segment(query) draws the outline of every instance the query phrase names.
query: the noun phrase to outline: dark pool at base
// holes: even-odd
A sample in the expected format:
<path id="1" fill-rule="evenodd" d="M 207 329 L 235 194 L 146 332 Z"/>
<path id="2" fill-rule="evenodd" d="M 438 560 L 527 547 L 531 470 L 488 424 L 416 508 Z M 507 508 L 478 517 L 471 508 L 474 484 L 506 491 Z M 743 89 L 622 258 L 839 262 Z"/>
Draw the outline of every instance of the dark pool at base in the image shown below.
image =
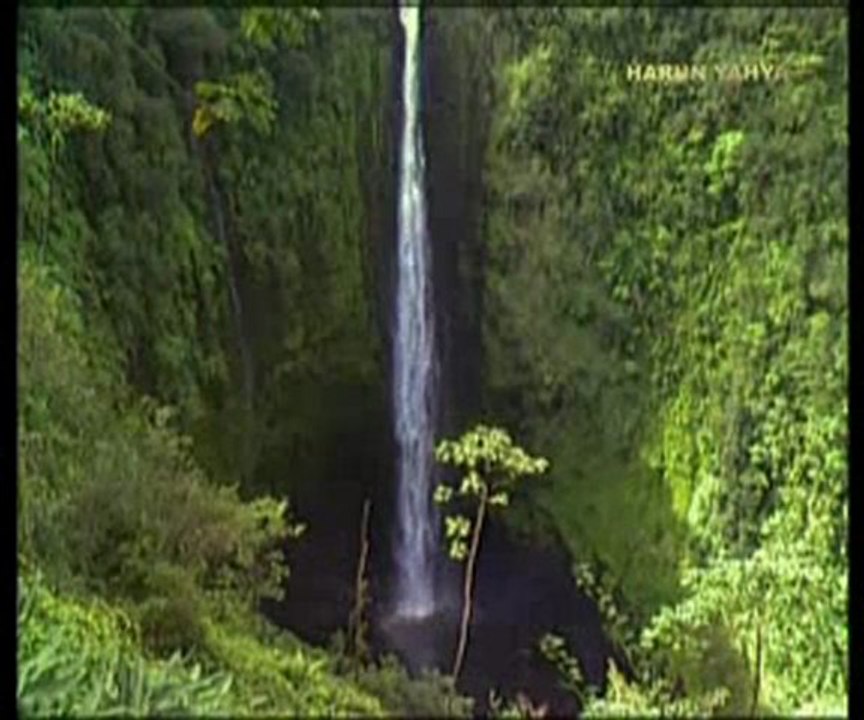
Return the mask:
<path id="1" fill-rule="evenodd" d="M 572 578 L 571 563 L 561 547 L 537 547 L 515 540 L 500 523 L 491 522 L 486 528 L 478 559 L 474 613 L 464 665 L 457 686 L 461 692 L 474 698 L 477 713 L 487 711 L 490 689 L 511 700 L 520 692 L 555 716 L 578 714 L 578 701 L 561 687 L 559 673 L 539 651 L 538 642 L 546 632 L 563 636 L 570 652 L 578 657 L 588 683 L 601 686 L 609 660 L 613 655 L 613 647 L 603 632 L 600 615 L 595 603 L 578 589 Z M 324 646 L 335 632 L 345 629 L 352 604 L 359 540 L 349 526 L 343 525 L 293 543 L 288 552 L 291 571 L 286 598 L 280 603 L 269 603 L 264 609 L 266 616 L 310 643 Z M 447 674 L 452 670 L 461 608 L 461 566 L 444 558 L 441 569 L 442 610 L 423 621 L 408 622 L 394 618 L 385 601 L 391 564 L 385 547 L 376 548 L 373 541 L 370 562 L 371 609 L 370 643 L 374 654 L 395 653 L 414 673 L 422 667 L 434 667 Z"/>

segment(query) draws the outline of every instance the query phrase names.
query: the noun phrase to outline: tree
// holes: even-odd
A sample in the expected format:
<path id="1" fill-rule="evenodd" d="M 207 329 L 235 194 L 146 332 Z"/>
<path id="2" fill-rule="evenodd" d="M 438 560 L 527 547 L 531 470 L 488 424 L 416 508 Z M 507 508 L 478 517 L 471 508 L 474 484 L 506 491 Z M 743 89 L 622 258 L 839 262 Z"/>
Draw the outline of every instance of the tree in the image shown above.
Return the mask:
<path id="1" fill-rule="evenodd" d="M 446 537 L 449 542 L 449 554 L 455 561 L 467 560 L 464 579 L 463 610 L 453 672 L 454 679 L 458 677 L 464 657 L 471 615 L 475 566 L 487 508 L 508 506 L 511 491 L 520 478 L 545 472 L 549 464 L 546 459 L 532 457 L 514 443 L 506 431 L 497 428 L 479 425 L 456 440 L 443 440 L 436 449 L 436 458 L 439 462 L 453 465 L 465 473 L 456 494 L 474 507 L 473 523 L 465 514 L 457 513 L 446 516 Z M 453 499 L 453 489 L 445 484 L 438 484 L 434 497 L 436 503 L 445 504 Z M 466 543 L 470 535 L 470 548 Z"/>

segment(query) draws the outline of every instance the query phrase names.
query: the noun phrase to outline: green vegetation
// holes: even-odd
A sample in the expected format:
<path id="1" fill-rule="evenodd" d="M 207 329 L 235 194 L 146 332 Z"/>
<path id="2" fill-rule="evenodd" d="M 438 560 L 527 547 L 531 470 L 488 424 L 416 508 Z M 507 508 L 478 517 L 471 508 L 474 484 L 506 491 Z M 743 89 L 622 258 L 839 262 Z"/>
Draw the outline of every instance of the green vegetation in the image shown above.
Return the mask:
<path id="1" fill-rule="evenodd" d="M 25 715 L 127 713 L 306 716 L 464 713 L 465 701 L 438 679 L 413 679 L 391 662 L 357 666 L 339 655 L 308 647 L 258 616 L 259 601 L 283 597 L 287 573 L 282 546 L 305 529 L 289 510 L 288 497 L 321 474 L 317 464 L 340 434 L 364 421 L 355 408 L 320 410 L 325 400 L 346 389 L 374 409 L 383 385 L 369 299 L 372 270 L 367 236 L 376 230 L 364 183 L 387 163 L 383 117 L 390 43 L 384 15 L 364 11 L 84 9 L 24 11 L 19 31 L 19 439 L 19 707 Z"/>
<path id="2" fill-rule="evenodd" d="M 168 427 L 169 412 L 151 403 L 131 400 L 128 389 L 114 383 L 106 360 L 87 348 L 81 321 L 67 292 L 24 255 L 20 273 L 21 461 L 19 535 L 22 558 L 20 586 L 19 702 L 26 713 L 155 712 L 233 713 L 382 714 L 381 703 L 329 671 L 327 661 L 283 635 L 270 639 L 253 611 L 259 597 L 278 596 L 284 567 L 275 542 L 300 530 L 287 516 L 285 504 L 266 497 L 242 503 L 234 489 L 212 486 L 189 456 L 187 439 Z"/>
<path id="3" fill-rule="evenodd" d="M 304 646 L 288 634 L 268 626 L 253 613 L 259 597 L 279 597 L 285 565 L 274 543 L 303 529 L 288 517 L 286 504 L 266 497 L 242 503 L 235 489 L 212 485 L 189 454 L 190 440 L 170 428 L 171 410 L 138 397 L 114 375 L 108 359 L 86 334 L 72 295 L 52 278 L 52 272 L 23 253 L 19 277 L 21 399 L 21 471 L 19 499 L 19 704 L 25 715 L 115 713 L 350 715 L 465 714 L 465 702 L 438 678 L 413 680 L 393 662 L 357 667 L 345 660 Z"/>
<path id="4" fill-rule="evenodd" d="M 588 688 L 575 649 L 551 634 L 541 648 L 588 717 L 805 714 L 845 715 L 848 691 L 847 18 L 841 9 L 441 9 L 430 11 L 437 49 L 429 147 L 431 209 L 445 194 L 445 166 L 469 178 L 460 212 L 478 206 L 451 249 L 453 305 L 468 318 L 452 324 L 454 346 L 483 329 L 476 384 L 489 425 L 440 446 L 437 458 L 466 474 L 462 486 L 438 488 L 439 501 L 466 500 L 471 516 L 449 516 L 446 529 L 454 556 L 476 560 L 485 513 L 505 504 L 507 524 L 536 543 L 560 537 L 574 559 L 573 580 L 594 599 L 627 667 L 610 667 L 606 687 Z M 458 694 L 453 677 L 411 676 L 393 658 L 372 662 L 357 648 L 314 648 L 263 620 L 260 604 L 291 591 L 284 549 L 315 530 L 298 509 L 313 504 L 353 529 L 387 439 L 386 297 L 393 207 L 395 21 L 389 11 L 332 8 L 22 8 L 18 64 L 19 710 L 24 714 L 369 715 L 470 715 L 472 702 Z M 783 66 L 782 77 L 665 83 L 633 80 L 625 69 L 636 62 Z M 511 478 L 546 471 L 546 461 L 529 457 L 490 425 L 502 425 L 549 460 L 548 474 L 513 491 Z M 495 699 L 494 714 L 539 717 L 545 699 Z M 362 476 L 342 477 L 357 457 L 376 459 Z M 474 568 L 467 569 L 469 621 Z"/>
<path id="5" fill-rule="evenodd" d="M 845 14 L 839 10 L 551 10 L 529 9 L 497 14 L 492 143 L 488 152 L 487 285 L 488 411 L 516 427 L 552 460 L 551 482 L 535 492 L 578 557 L 602 569 L 632 611 L 632 627 L 641 633 L 642 672 L 681 680 L 687 695 L 729 689 L 727 709 L 737 713 L 842 710 L 847 689 L 847 338 L 846 253 L 847 51 Z M 625 70 L 632 63 L 774 63 L 790 70 L 786 79 L 774 82 L 633 83 Z M 605 709 L 620 715 L 624 695 Z"/>
<path id="6" fill-rule="evenodd" d="M 74 600 L 51 592 L 40 577 L 26 573 L 19 581 L 19 625 L 21 636 L 18 653 L 19 670 L 18 691 L 19 706 L 25 717 L 39 715 L 150 714 L 183 714 L 230 717 L 267 714 L 293 714 L 343 716 L 381 716 L 385 714 L 379 701 L 329 672 L 323 655 L 282 642 L 278 649 L 251 638 L 229 635 L 224 628 L 212 628 L 212 656 L 193 661 L 176 653 L 167 659 L 156 659 L 143 652 L 139 643 L 140 629 L 124 612 L 100 602 Z"/>
<path id="7" fill-rule="evenodd" d="M 456 440 L 443 440 L 438 444 L 435 454 L 439 462 L 452 465 L 465 473 L 456 494 L 458 499 L 472 507 L 474 514 L 473 520 L 459 512 L 445 515 L 445 534 L 449 544 L 449 555 L 453 559 L 465 562 L 462 618 L 452 676 L 458 679 L 466 650 L 473 603 L 473 589 L 476 564 L 487 510 L 507 505 L 518 481 L 527 476 L 542 474 L 548 466 L 548 461 L 543 458 L 533 458 L 515 444 L 505 430 L 479 425 Z M 449 485 L 441 484 L 436 487 L 434 497 L 436 502 L 443 505 L 453 500 L 453 490 Z"/>

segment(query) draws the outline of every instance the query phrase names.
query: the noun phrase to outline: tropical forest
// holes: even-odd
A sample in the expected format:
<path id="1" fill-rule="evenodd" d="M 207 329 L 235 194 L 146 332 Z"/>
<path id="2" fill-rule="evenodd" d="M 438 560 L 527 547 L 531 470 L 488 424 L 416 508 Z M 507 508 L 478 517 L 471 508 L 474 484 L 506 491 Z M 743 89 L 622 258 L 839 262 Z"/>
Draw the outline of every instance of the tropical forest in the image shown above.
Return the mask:
<path id="1" fill-rule="evenodd" d="M 399 3 L 350 6 L 23 6 L 17 10 L 17 709 L 22 717 L 65 716 L 618 718 L 848 716 L 848 19 L 841 7 L 464 7 Z"/>

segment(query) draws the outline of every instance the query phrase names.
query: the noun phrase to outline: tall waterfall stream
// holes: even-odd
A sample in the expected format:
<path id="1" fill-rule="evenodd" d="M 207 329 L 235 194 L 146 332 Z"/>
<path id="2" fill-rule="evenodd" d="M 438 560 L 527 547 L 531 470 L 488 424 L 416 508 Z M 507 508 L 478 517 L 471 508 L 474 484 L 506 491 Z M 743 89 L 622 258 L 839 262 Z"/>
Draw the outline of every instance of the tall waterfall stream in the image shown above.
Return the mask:
<path id="1" fill-rule="evenodd" d="M 373 503 L 370 566 L 370 641 L 374 656 L 395 653 L 411 671 L 451 668 L 458 632 L 461 568 L 446 562 L 432 490 L 435 478 L 434 445 L 438 431 L 438 376 L 432 258 L 421 98 L 423 67 L 421 8 L 400 6 L 397 13 L 404 40 L 401 73 L 401 119 L 396 196 L 395 288 L 390 313 L 392 345 L 391 408 L 394 467 L 394 487 L 373 493 L 379 504 Z M 478 712 L 486 710 L 490 689 L 512 696 L 519 690 L 548 703 L 552 713 L 573 715 L 579 704 L 561 688 L 557 670 L 538 653 L 537 643 L 546 631 L 562 635 L 577 651 L 589 682 L 600 684 L 613 651 L 594 603 L 575 588 L 564 548 L 535 547 L 515 540 L 497 520 L 487 525 L 476 575 L 475 606 L 465 664 L 458 686 L 460 691 L 475 698 Z M 348 473 L 342 463 L 333 472 L 333 491 L 345 494 L 337 514 L 330 496 L 304 498 L 299 507 L 311 531 L 289 546 L 288 557 L 292 571 L 287 600 L 269 606 L 270 617 L 314 643 L 327 644 L 333 632 L 344 629 L 353 606 L 361 508 L 372 481 L 356 482 L 357 478 L 377 474 L 380 466 L 365 459 L 365 441 L 343 448 L 347 458 L 358 452 Z"/>
<path id="2" fill-rule="evenodd" d="M 393 394 L 396 444 L 398 453 L 396 530 L 394 546 L 396 571 L 394 613 L 405 618 L 427 617 L 435 611 L 434 557 L 437 549 L 437 519 L 431 499 L 431 487 L 434 439 L 435 354 L 431 256 L 426 214 L 423 141 L 420 107 L 420 8 L 403 6 L 399 10 L 399 18 L 405 34 L 402 94 L 403 114 L 398 201 L 397 273 L 393 346 Z"/>

